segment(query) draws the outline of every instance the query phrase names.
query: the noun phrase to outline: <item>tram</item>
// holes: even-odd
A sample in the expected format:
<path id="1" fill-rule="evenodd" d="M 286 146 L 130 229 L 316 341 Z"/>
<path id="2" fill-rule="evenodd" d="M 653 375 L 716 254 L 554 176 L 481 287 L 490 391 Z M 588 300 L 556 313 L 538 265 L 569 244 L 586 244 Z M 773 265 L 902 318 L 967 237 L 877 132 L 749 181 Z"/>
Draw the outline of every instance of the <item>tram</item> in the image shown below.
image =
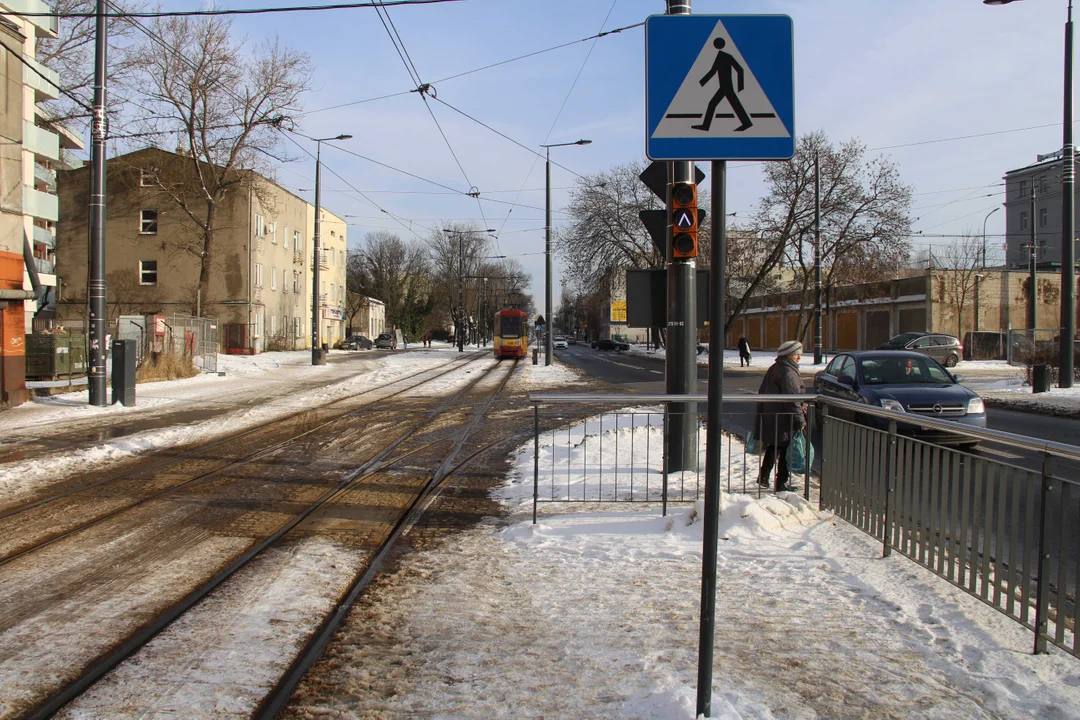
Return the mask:
<path id="1" fill-rule="evenodd" d="M 495 313 L 494 326 L 494 354 L 496 358 L 525 358 L 528 353 L 528 316 L 525 312 L 517 310 L 503 310 Z"/>

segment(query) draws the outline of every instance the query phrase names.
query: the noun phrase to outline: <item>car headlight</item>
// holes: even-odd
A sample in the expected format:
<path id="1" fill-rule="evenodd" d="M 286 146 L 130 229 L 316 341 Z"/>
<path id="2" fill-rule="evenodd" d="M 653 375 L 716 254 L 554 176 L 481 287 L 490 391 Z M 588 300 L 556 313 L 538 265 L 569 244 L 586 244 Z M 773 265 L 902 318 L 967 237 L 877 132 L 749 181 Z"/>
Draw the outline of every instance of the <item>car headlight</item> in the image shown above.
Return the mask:
<path id="1" fill-rule="evenodd" d="M 888 398 L 879 400 L 881 405 L 884 409 L 901 412 L 905 412 L 903 405 L 899 401 L 892 399 L 886 399 Z"/>
<path id="2" fill-rule="evenodd" d="M 983 400 L 977 397 L 969 400 L 967 411 L 968 414 L 981 414 L 985 413 L 985 406 Z"/>

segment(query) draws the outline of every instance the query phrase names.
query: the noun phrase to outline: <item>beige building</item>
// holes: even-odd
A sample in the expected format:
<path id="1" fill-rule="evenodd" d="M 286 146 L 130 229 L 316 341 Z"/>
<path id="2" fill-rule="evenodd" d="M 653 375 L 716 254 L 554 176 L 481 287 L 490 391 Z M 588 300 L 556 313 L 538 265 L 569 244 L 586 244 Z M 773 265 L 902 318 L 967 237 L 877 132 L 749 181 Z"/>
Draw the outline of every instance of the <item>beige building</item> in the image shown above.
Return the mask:
<path id="1" fill-rule="evenodd" d="M 243 354 L 274 350 L 311 348 L 314 206 L 254 172 L 243 172 L 235 190 L 218 206 L 207 296 L 198 289 L 203 241 L 198 227 L 171 196 L 182 183 L 182 174 L 192 168 L 190 158 L 150 147 L 109 160 L 107 169 L 106 274 L 109 323 L 121 314 L 181 313 L 217 317 L 222 352 Z M 61 313 L 68 317 L 83 317 L 86 300 L 89 168 L 82 168 L 59 173 L 61 231 L 57 239 L 60 247 Z M 320 341 L 331 346 L 344 338 L 345 300 L 346 222 L 323 208 L 319 300 Z"/>
<path id="2" fill-rule="evenodd" d="M 51 8 L 39 0 L 0 0 L 0 42 L 3 54 L 4 92 L 0 94 L 0 250 L 23 255 L 25 243 L 29 245 L 38 282 L 46 291 L 41 300 L 26 300 L 24 305 L 26 330 L 31 331 L 34 317 L 52 317 L 57 296 L 55 237 L 58 218 L 58 200 L 56 194 L 56 171 L 81 164 L 69 151 L 84 147 L 81 139 L 54 121 L 38 103 L 59 98 L 59 75 L 35 60 L 38 39 L 57 37 L 57 16 L 23 17 L 3 14 L 4 10 L 29 13 L 50 13 Z M 28 271 L 24 278 L 24 290 L 33 289 Z"/>
<path id="3" fill-rule="evenodd" d="M 356 309 L 356 313 L 350 324 L 351 335 L 362 335 L 373 340 L 386 329 L 385 310 L 385 303 L 374 298 L 349 293 L 352 297 L 348 306 Z"/>

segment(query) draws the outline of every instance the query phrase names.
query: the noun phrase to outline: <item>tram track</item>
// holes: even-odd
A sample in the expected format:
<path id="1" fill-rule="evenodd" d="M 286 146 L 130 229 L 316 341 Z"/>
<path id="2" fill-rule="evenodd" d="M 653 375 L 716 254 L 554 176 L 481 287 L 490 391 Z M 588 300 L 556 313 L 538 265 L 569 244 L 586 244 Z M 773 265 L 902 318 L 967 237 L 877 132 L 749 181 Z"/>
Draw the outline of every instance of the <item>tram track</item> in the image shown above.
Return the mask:
<path id="1" fill-rule="evenodd" d="M 210 468 L 198 468 L 185 479 L 171 483 L 151 494 L 80 521 L 75 521 L 69 516 L 65 517 L 67 527 L 59 528 L 53 526 L 52 533 L 40 538 L 30 538 L 22 545 L 0 550 L 0 566 L 136 507 L 181 489 L 219 477 L 225 472 L 273 453 L 298 439 L 314 434 L 338 421 L 369 409 L 375 404 L 397 397 L 459 370 L 487 356 L 477 354 L 461 359 L 456 358 L 446 363 L 454 366 L 447 369 L 436 368 L 431 376 L 353 408 L 336 413 L 320 421 L 304 423 L 287 431 L 284 439 L 273 439 L 281 430 L 278 426 L 301 417 L 310 410 L 299 411 L 283 418 L 276 418 L 174 457 L 164 457 L 132 469 L 111 475 L 21 506 L 0 512 L 0 531 L 9 526 L 3 534 L 10 538 L 18 528 L 12 526 L 14 518 L 64 500 L 77 501 L 77 496 L 117 482 L 142 476 L 155 477 L 188 461 L 203 459 L 197 457 L 210 451 L 240 442 L 246 447 L 256 446 L 236 457 L 209 461 Z M 362 397 L 403 381 L 415 379 L 414 376 L 399 379 L 377 388 L 371 388 L 336 400 L 321 406 L 320 411 Z"/>
<path id="2" fill-rule="evenodd" d="M 175 621 L 266 550 L 277 545 L 314 513 L 362 484 L 366 480 L 419 453 L 450 441 L 444 438 L 428 442 L 389 458 L 390 454 L 443 414 L 461 408 L 456 402 L 501 367 L 497 364 L 484 370 L 459 390 L 439 402 L 422 417 L 369 457 L 289 518 L 194 589 L 159 613 L 150 621 L 86 665 L 77 677 L 66 682 L 39 704 L 19 717 L 32 718 L 49 718 L 65 705 L 78 696 Z M 485 401 L 478 404 L 472 417 L 432 476 L 440 481 L 452 472 L 451 463 L 479 419 L 502 389 L 513 372 L 513 365 Z M 344 413 L 319 427 L 324 428 L 352 413 Z M 302 439 L 297 437 L 278 445 L 287 445 Z M 264 448 L 260 456 L 267 454 Z"/>

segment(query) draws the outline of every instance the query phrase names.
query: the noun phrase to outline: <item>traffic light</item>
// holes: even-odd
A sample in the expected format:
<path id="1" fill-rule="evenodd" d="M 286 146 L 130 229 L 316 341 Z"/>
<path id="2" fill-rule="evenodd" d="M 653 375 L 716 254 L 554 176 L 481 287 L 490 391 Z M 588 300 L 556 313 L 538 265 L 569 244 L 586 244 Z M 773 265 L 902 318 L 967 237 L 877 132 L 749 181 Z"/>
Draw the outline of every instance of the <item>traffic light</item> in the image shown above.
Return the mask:
<path id="1" fill-rule="evenodd" d="M 677 258 L 692 258 L 698 256 L 698 239 L 699 217 L 697 207 L 697 187 L 695 183 L 689 182 L 677 182 L 672 185 L 672 257 Z"/>

